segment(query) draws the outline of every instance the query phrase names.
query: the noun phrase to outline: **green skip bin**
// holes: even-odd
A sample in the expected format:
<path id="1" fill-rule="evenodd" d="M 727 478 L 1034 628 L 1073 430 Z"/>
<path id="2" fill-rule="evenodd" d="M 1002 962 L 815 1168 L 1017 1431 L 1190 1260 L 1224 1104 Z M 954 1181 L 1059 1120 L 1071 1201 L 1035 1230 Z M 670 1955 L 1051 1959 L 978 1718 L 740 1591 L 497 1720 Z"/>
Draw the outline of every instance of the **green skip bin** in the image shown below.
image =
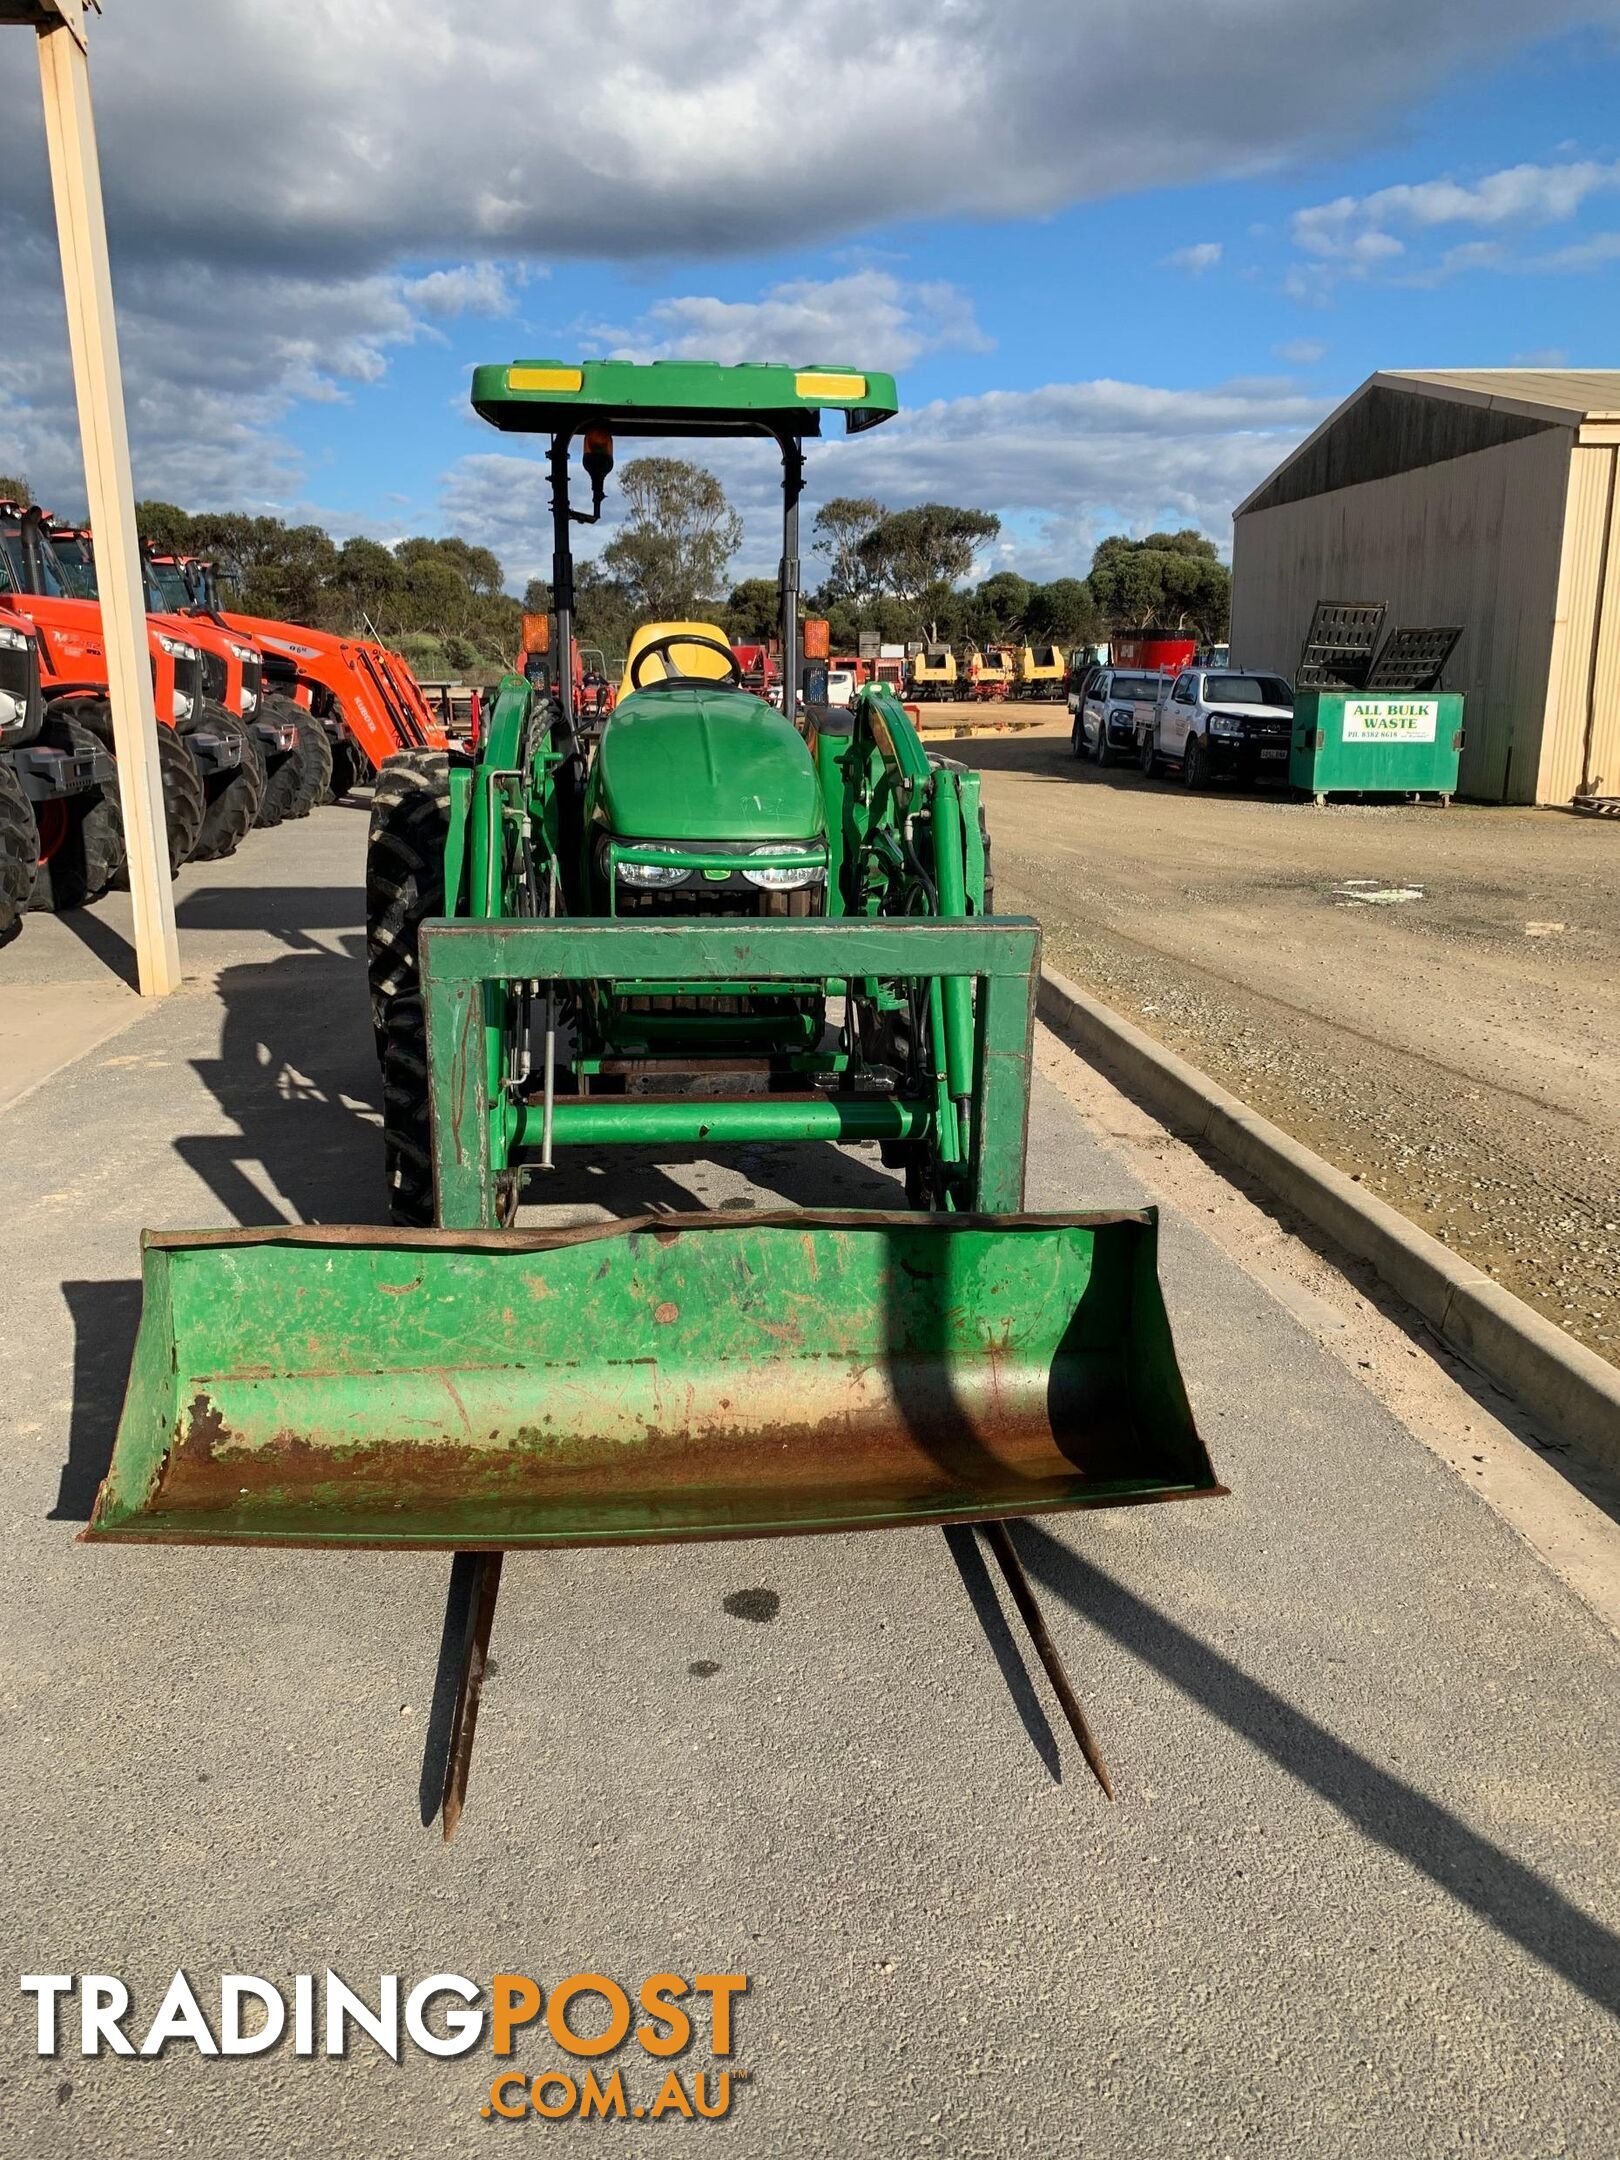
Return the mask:
<path id="1" fill-rule="evenodd" d="M 802 1212 L 674 1215 L 540 1233 L 302 1229 L 146 1236 L 142 1324 L 112 1463 L 85 1535 L 92 1539 L 491 1549 L 826 1532 L 1213 1495 L 1222 1491 L 1193 1424 L 1156 1275 L 1156 1215 L 1146 1210 L 1057 1217 Z"/>

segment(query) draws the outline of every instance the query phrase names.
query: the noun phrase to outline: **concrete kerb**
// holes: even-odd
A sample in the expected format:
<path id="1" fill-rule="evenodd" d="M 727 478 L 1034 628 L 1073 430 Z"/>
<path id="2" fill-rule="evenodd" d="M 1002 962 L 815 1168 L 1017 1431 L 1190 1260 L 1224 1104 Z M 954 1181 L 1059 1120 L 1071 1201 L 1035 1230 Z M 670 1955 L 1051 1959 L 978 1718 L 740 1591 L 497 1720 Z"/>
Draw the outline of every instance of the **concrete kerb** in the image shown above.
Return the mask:
<path id="1" fill-rule="evenodd" d="M 1075 984 L 1050 969 L 1043 969 L 1037 1008 L 1046 1024 L 1184 1136 L 1202 1140 L 1355 1255 L 1370 1262 L 1382 1279 L 1426 1320 L 1437 1335 L 1561 1438 L 1574 1442 L 1612 1469 L 1620 1470 L 1620 1372 L 1389 1206 Z"/>

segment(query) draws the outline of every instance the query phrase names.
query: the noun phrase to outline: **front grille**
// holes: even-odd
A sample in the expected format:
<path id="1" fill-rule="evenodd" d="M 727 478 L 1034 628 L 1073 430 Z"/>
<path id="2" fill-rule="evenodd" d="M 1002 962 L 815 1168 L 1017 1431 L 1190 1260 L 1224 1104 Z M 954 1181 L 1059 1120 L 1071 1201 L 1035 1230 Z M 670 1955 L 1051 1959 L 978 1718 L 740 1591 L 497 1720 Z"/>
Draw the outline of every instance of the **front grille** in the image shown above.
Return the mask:
<path id="1" fill-rule="evenodd" d="M 205 648 L 202 652 L 201 665 L 201 675 L 204 695 L 215 702 L 224 703 L 227 684 L 227 666 L 223 655 Z"/>
<path id="2" fill-rule="evenodd" d="M 23 648 L 0 644 L 0 692 L 21 701 L 24 709 L 22 719 L 14 721 L 0 714 L 5 736 L 13 742 L 32 734 L 40 713 L 40 692 L 37 647 L 30 638 Z"/>
<path id="3" fill-rule="evenodd" d="M 189 659 L 177 657 L 173 661 L 175 689 L 178 698 L 191 698 L 193 712 L 197 707 L 201 693 L 202 667 L 200 657 Z"/>
<path id="4" fill-rule="evenodd" d="M 729 884 L 697 883 L 682 887 L 638 890 L 620 881 L 616 901 L 616 914 L 660 917 L 754 919 L 781 917 L 803 917 L 822 914 L 823 887 L 770 892 L 750 885 L 737 872 Z"/>

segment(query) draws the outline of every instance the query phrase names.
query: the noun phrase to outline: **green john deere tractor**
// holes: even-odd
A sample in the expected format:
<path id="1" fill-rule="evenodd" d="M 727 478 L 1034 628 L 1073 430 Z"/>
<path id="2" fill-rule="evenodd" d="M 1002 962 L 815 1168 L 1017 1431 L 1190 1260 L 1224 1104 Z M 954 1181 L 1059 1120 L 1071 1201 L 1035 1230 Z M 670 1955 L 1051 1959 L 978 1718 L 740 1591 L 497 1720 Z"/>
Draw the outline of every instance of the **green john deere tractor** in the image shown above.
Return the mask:
<path id="1" fill-rule="evenodd" d="M 392 1231 L 326 1228 L 147 1237 L 145 1306 L 128 1403 L 88 1537 L 449 1548 L 459 1553 L 467 1632 L 445 1823 L 458 1811 L 502 1551 L 533 1546 L 732 1537 L 984 1519 L 1012 1575 L 1002 1517 L 1219 1492 L 1187 1406 L 1156 1275 L 1152 1211 L 1041 1217 L 1021 1212 L 1039 929 L 992 913 L 977 775 L 928 755 L 892 689 L 869 684 L 848 709 L 799 706 L 798 523 L 805 443 L 835 411 L 858 433 L 897 410 L 891 378 L 837 368 L 541 361 L 478 368 L 472 402 L 498 428 L 549 437 L 556 664 L 504 681 L 476 753 L 406 751 L 383 766 L 374 792 L 367 883 L 371 1004 L 381 1061 Z M 634 637 L 619 700 L 597 734 L 574 712 L 571 527 L 600 515 L 616 438 L 758 438 L 778 445 L 783 479 L 782 710 L 748 691 L 723 633 L 701 622 L 646 625 Z M 523 1198 L 543 1201 L 546 1166 L 623 1147 L 715 1149 L 760 1142 L 876 1143 L 896 1178 L 893 1210 L 668 1215 L 562 1229 L 516 1227 Z M 570 503 L 574 443 L 592 490 L 589 513 Z"/>

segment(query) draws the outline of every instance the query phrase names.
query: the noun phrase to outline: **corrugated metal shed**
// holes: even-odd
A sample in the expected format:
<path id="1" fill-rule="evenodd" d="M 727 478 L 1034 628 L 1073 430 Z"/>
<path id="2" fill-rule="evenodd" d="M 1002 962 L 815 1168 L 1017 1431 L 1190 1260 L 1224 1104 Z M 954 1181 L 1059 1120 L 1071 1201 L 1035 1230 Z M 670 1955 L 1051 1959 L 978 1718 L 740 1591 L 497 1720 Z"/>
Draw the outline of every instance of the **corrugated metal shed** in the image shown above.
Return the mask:
<path id="1" fill-rule="evenodd" d="M 1620 789 L 1620 370 L 1381 370 L 1347 399 L 1238 506 L 1234 544 L 1233 653 L 1246 664 L 1291 671 L 1316 600 L 1387 601 L 1393 622 L 1461 626 L 1465 630 L 1446 680 L 1469 700 L 1461 791 L 1486 800 L 1564 801 L 1582 785 Z"/>

